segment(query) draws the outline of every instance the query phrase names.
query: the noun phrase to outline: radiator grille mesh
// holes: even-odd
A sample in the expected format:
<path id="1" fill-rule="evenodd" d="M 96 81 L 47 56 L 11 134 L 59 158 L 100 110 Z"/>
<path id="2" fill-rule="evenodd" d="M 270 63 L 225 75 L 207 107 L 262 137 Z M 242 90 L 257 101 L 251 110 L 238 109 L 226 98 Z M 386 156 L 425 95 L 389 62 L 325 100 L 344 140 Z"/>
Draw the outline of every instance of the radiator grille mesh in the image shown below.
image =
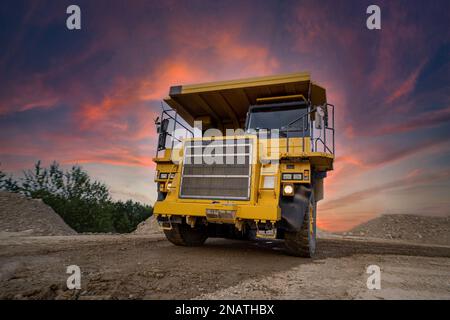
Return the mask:
<path id="1" fill-rule="evenodd" d="M 244 200 L 249 199 L 250 191 L 252 139 L 225 139 L 227 140 L 199 141 L 194 141 L 186 142 L 184 151 L 183 170 L 180 193 L 180 198 L 231 199 L 239 199 Z"/>

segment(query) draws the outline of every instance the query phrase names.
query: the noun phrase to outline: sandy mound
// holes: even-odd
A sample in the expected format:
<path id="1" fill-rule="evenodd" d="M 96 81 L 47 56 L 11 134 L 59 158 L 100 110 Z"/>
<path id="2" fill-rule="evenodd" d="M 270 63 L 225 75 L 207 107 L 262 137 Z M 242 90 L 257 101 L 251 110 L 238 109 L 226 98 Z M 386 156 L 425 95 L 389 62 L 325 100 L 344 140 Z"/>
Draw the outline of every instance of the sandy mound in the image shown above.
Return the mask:
<path id="1" fill-rule="evenodd" d="M 157 222 L 155 216 L 151 216 L 151 217 L 144 221 L 139 224 L 134 232 L 134 234 L 144 235 L 149 234 L 162 234 L 162 231 L 160 230 Z"/>
<path id="2" fill-rule="evenodd" d="M 417 215 L 399 215 L 391 214 L 389 215 L 383 215 L 360 225 L 354 228 L 345 234 L 350 235 L 399 240 L 410 241 L 421 243 L 433 244 L 450 245 L 450 217 L 419 216 Z"/>
<path id="3" fill-rule="evenodd" d="M 23 235 L 73 235 L 77 233 L 67 225 L 57 213 L 39 199 L 31 199 L 19 194 L 0 191 L 0 232 L 5 233 L 10 233 L 19 232 Z"/>

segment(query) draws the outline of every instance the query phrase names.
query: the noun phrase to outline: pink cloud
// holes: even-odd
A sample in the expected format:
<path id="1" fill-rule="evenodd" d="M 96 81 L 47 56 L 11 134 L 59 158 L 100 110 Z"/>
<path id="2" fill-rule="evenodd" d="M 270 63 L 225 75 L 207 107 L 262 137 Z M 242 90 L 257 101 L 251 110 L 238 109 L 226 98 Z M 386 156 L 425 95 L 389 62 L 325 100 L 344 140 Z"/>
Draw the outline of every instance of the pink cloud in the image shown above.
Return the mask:
<path id="1" fill-rule="evenodd" d="M 446 108 L 425 112 L 419 114 L 405 121 L 400 122 L 400 123 L 383 126 L 381 128 L 377 129 L 375 133 L 380 135 L 393 134 L 407 132 L 412 131 L 423 128 L 429 128 L 437 126 L 446 123 L 450 122 L 450 107 L 446 107 Z"/>
<path id="2" fill-rule="evenodd" d="M 423 63 L 417 67 L 408 77 L 404 82 L 400 84 L 398 88 L 390 94 L 386 100 L 387 103 L 390 104 L 395 101 L 401 98 L 409 95 L 413 90 L 417 81 L 417 79 L 425 64 L 426 63 Z"/>

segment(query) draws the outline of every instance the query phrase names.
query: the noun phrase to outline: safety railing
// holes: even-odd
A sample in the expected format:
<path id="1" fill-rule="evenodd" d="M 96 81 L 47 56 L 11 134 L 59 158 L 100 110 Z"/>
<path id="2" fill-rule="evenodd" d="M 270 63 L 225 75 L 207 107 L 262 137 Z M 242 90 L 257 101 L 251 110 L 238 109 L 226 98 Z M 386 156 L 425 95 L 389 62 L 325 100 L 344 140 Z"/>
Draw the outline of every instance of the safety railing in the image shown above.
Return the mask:
<path id="1" fill-rule="evenodd" d="M 335 139 L 334 135 L 335 131 L 334 125 L 335 121 L 334 110 L 334 105 L 328 103 L 321 106 L 308 106 L 309 111 L 305 114 L 292 121 L 279 131 L 286 134 L 286 146 L 287 152 L 289 155 L 290 147 L 290 141 L 289 137 L 291 132 L 301 132 L 300 138 L 302 139 L 302 152 L 308 151 L 310 150 L 305 150 L 305 139 L 309 137 L 311 140 L 311 151 L 316 152 L 323 152 L 335 155 Z M 299 122 L 300 120 L 302 125 L 301 130 L 293 130 L 294 125 Z M 318 112 L 323 112 L 323 115 L 316 116 Z M 314 114 L 314 118 L 310 117 Z"/>
<path id="2" fill-rule="evenodd" d="M 307 113 L 292 121 L 287 125 L 280 129 L 279 132 L 286 135 L 286 143 L 287 153 L 290 153 L 290 133 L 297 132 L 301 132 L 300 138 L 302 139 L 302 151 L 324 152 L 335 155 L 335 124 L 334 105 L 328 103 L 320 106 L 309 106 Z M 160 119 L 158 118 L 155 122 L 159 128 L 163 127 L 164 121 L 168 121 L 165 130 L 159 131 L 158 129 L 159 137 L 158 146 L 156 152 L 156 157 L 158 157 L 160 151 L 167 149 L 166 136 L 171 137 L 170 146 L 172 150 L 176 141 L 183 142 L 173 134 L 179 128 L 183 128 L 186 133 L 183 138 L 194 137 L 194 132 L 186 125 L 179 121 L 177 112 L 170 108 L 165 108 L 163 104 L 161 106 L 162 110 Z M 311 138 L 311 150 L 305 150 L 305 138 Z M 300 131 L 293 126 L 301 120 L 302 126 Z M 311 118 L 312 114 L 316 115 L 317 112 L 323 112 L 322 116 Z M 320 125 L 316 122 L 320 120 Z M 168 130 L 171 125 L 172 129 Z M 299 137 L 297 134 L 295 137 Z"/>
<path id="3" fill-rule="evenodd" d="M 155 121 L 158 131 L 158 145 L 156 151 L 156 157 L 158 157 L 160 151 L 164 150 L 168 148 L 173 149 L 176 141 L 181 143 L 183 141 L 178 138 L 175 134 L 178 128 L 184 129 L 186 133 L 182 138 L 194 137 L 194 132 L 186 125 L 179 121 L 178 115 L 177 111 L 170 108 L 165 108 L 163 103 L 161 103 L 161 109 L 162 109 L 160 118 L 157 118 Z M 171 137 L 170 147 L 167 146 L 167 136 Z M 171 128 L 169 131 L 169 126 Z"/>

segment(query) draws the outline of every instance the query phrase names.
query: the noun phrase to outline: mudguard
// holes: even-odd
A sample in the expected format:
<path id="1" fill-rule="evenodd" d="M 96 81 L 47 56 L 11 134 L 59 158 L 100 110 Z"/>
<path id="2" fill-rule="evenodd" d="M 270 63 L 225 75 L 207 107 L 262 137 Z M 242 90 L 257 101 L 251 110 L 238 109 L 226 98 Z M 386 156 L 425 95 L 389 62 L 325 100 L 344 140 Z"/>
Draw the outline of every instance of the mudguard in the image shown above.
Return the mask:
<path id="1" fill-rule="evenodd" d="M 280 229 L 291 232 L 299 231 L 301 228 L 304 220 L 304 216 L 308 208 L 310 189 L 302 185 L 294 185 L 295 192 L 295 196 L 280 196 L 279 204 L 281 211 L 281 218 Z"/>

